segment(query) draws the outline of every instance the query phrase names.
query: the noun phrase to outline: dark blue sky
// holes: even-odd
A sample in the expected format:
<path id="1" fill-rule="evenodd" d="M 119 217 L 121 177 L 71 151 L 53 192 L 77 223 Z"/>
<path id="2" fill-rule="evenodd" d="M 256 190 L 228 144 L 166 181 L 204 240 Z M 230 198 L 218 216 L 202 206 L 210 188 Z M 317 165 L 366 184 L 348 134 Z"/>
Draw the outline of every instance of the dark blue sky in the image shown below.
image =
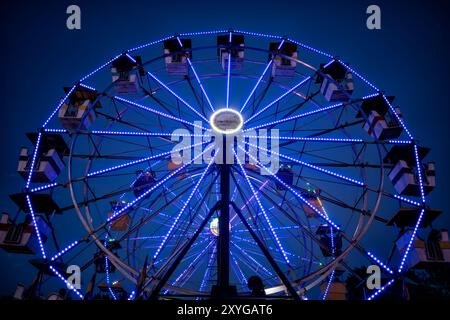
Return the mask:
<path id="1" fill-rule="evenodd" d="M 450 136 L 448 94 L 450 68 L 449 51 L 450 4 L 446 1 L 279 1 L 178 1 L 50 1 L 42 2 L 17 0 L 2 4 L 0 15 L 0 29 L 2 76 L 0 81 L 2 120 L 1 133 L 3 150 L 0 165 L 0 202 L 2 211 L 16 212 L 16 207 L 9 201 L 8 194 L 16 192 L 22 187 L 23 181 L 16 172 L 19 148 L 27 143 L 25 132 L 34 131 L 47 117 L 62 94 L 62 87 L 72 84 L 90 70 L 125 49 L 174 33 L 233 27 L 241 29 L 289 36 L 312 46 L 340 56 L 387 93 L 396 96 L 396 102 L 401 106 L 407 125 L 422 144 L 432 149 L 428 159 L 436 161 L 438 186 L 429 198 L 432 206 L 445 210 L 436 225 L 449 226 L 448 212 L 450 201 L 446 190 L 450 176 L 448 161 Z M 22 264 L 1 251 L 0 256 L 1 292 L 10 292 L 20 277 L 16 277 L 10 282 L 3 284 L 4 277 L 14 273 L 14 266 Z M 70 31 L 65 27 L 66 7 L 71 4 L 80 5 L 82 13 L 82 30 Z M 382 30 L 371 31 L 366 28 L 366 9 L 369 4 L 379 4 L 382 11 Z"/>

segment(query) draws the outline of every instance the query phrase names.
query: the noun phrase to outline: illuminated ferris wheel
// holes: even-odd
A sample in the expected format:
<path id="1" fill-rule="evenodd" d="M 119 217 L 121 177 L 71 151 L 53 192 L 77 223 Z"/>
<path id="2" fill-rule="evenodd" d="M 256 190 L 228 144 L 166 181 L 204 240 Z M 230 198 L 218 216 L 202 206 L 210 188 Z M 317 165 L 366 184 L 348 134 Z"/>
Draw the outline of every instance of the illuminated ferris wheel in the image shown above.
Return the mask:
<path id="1" fill-rule="evenodd" d="M 365 277 L 355 271 L 361 265 L 378 265 L 382 274 L 382 286 L 377 290 L 362 289 L 359 299 L 372 299 L 401 279 L 403 271 L 424 263 L 450 260 L 445 244 L 430 248 L 422 245 L 420 235 L 441 212 L 426 205 L 426 196 L 435 186 L 434 163 L 423 161 L 430 149 L 417 144 L 392 96 L 386 95 L 342 60 L 290 38 L 236 30 L 219 30 L 170 36 L 120 53 L 65 90 L 65 95 L 40 129 L 27 135 L 34 148 L 21 148 L 18 170 L 25 180 L 24 190 L 10 197 L 20 207 L 16 218 L 3 213 L 1 224 L 0 246 L 10 252 L 41 255 L 31 261 L 38 273 L 31 287 L 18 288 L 17 297 L 41 296 L 46 286 L 52 290 L 66 284 L 80 299 L 205 298 L 251 297 L 282 299 L 345 299 L 348 289 L 344 277 L 354 277 L 364 285 Z M 79 287 L 71 281 L 67 266 L 79 266 L 82 281 Z M 50 298 L 64 299 L 68 293 L 55 293 Z M 442 233 L 439 243 L 444 243 L 446 234 Z"/>

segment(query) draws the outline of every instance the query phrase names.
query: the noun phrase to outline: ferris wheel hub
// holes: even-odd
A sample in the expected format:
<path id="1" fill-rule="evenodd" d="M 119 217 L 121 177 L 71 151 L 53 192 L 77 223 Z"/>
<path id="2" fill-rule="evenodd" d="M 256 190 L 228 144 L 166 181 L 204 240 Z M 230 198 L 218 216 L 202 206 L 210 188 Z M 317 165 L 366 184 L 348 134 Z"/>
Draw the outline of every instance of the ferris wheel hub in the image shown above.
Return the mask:
<path id="1" fill-rule="evenodd" d="M 217 110 L 211 115 L 210 120 L 210 124 L 212 129 L 217 132 L 223 134 L 233 134 L 238 132 L 242 129 L 244 121 L 242 115 L 239 111 L 229 108 L 222 108 Z"/>

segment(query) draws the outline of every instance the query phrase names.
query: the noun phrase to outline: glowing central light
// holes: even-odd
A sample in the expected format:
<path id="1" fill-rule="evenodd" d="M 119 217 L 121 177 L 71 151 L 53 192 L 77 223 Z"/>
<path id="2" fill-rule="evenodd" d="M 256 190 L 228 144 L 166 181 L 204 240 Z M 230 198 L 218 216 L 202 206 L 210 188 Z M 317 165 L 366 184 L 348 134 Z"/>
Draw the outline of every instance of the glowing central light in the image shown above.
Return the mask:
<path id="1" fill-rule="evenodd" d="M 217 237 L 219 236 L 219 218 L 216 217 L 211 220 L 210 226 L 210 230 L 213 235 Z M 231 224 L 229 224 L 229 229 L 231 232 Z"/>
<path id="2" fill-rule="evenodd" d="M 237 132 L 242 129 L 244 121 L 241 113 L 236 110 L 228 108 L 217 109 L 211 116 L 210 119 L 210 124 L 213 130 L 219 133 L 224 134 L 233 134 Z"/>

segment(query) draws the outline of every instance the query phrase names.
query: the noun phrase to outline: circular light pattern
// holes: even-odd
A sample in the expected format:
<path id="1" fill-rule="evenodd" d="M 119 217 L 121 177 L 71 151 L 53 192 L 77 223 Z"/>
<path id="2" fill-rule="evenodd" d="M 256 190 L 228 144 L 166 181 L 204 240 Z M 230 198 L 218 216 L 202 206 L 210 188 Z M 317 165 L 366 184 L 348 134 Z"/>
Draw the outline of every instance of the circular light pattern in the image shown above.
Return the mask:
<path id="1" fill-rule="evenodd" d="M 241 130 L 244 122 L 241 113 L 236 110 L 228 108 L 217 109 L 211 116 L 210 119 L 210 124 L 213 130 L 219 133 L 224 134 L 233 134 Z"/>

